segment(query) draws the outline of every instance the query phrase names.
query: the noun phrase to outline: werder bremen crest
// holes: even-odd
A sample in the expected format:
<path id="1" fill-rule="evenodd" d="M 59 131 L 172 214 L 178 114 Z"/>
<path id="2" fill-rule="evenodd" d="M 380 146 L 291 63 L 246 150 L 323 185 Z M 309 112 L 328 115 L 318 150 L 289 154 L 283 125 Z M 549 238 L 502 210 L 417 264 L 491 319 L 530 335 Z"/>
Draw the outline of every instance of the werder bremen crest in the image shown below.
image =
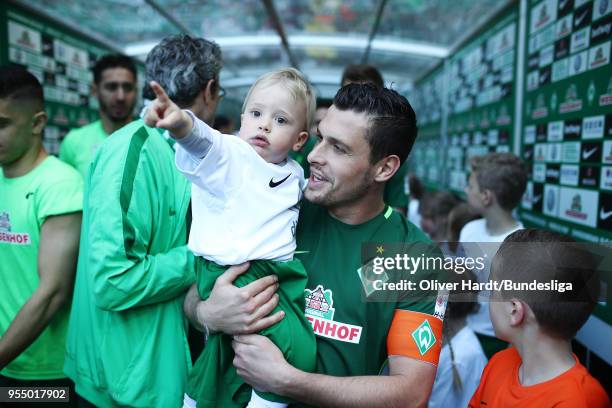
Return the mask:
<path id="1" fill-rule="evenodd" d="M 417 329 L 412 332 L 412 336 L 419 351 L 421 355 L 425 355 L 429 349 L 431 349 L 436 342 L 436 338 L 431 327 L 431 326 L 426 319 Z"/>
<path id="2" fill-rule="evenodd" d="M 591 105 L 595 97 L 596 91 L 593 81 L 591 81 L 589 85 L 587 93 L 587 97 L 589 104 L 590 105 Z"/>

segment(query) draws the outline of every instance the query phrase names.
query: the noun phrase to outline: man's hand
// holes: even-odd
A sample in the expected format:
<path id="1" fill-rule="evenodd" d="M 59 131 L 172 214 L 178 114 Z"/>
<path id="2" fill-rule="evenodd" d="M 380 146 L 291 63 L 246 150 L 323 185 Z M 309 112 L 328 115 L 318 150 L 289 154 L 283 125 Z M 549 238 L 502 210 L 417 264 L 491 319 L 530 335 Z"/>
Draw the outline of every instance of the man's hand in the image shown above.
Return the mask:
<path id="1" fill-rule="evenodd" d="M 266 392 L 281 393 L 283 388 L 287 385 L 285 381 L 291 377 L 291 372 L 297 370 L 286 361 L 283 355 L 276 345 L 269 338 L 256 334 L 235 336 L 232 344 L 235 354 L 233 363 L 237 370 L 237 374 L 256 390 Z"/>
<path id="2" fill-rule="evenodd" d="M 151 81 L 150 86 L 156 95 L 156 99 L 152 102 L 148 109 L 144 118 L 145 124 L 150 127 L 154 127 L 164 129 L 169 131 L 171 136 L 175 139 L 180 139 L 188 135 L 193 127 L 193 121 L 189 114 L 180 109 L 167 95 L 163 88 L 156 81 Z"/>
<path id="3" fill-rule="evenodd" d="M 211 333 L 220 332 L 232 335 L 254 333 L 271 326 L 281 320 L 284 316 L 284 312 L 280 311 L 268 316 L 278 304 L 279 297 L 275 293 L 278 287 L 278 279 L 276 275 L 272 275 L 261 278 L 241 288 L 236 287 L 233 283 L 237 277 L 248 270 L 249 264 L 245 263 L 230 268 L 217 279 L 209 297 L 206 301 L 194 301 L 197 292 L 192 288 L 185 300 L 184 306 L 185 312 L 190 320 L 194 321 L 196 327 L 206 325 Z"/>

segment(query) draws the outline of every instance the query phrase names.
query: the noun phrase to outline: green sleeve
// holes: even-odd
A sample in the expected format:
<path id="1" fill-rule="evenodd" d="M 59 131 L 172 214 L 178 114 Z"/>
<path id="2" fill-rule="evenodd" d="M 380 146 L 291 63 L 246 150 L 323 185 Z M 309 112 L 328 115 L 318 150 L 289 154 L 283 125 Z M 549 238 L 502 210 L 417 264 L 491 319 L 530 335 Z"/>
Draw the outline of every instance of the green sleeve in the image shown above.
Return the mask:
<path id="1" fill-rule="evenodd" d="M 45 185 L 41 188 L 39 197 L 36 197 L 36 213 L 38 225 L 42 225 L 47 217 L 72 213 L 82 211 L 83 197 L 83 185 L 80 177 L 73 169 L 69 169 L 75 174 L 72 178 L 63 180 L 50 184 Z"/>
<path id="2" fill-rule="evenodd" d="M 184 219 L 175 219 L 168 215 L 166 203 L 174 200 L 175 189 L 182 187 L 169 185 L 170 180 L 157 179 L 162 170 L 155 168 L 155 157 L 141 155 L 138 149 L 138 137 L 134 136 L 127 153 L 118 154 L 109 148 L 96 157 L 97 164 L 90 173 L 90 187 L 86 204 L 88 212 L 87 221 L 89 225 L 89 255 L 88 269 L 92 277 L 96 305 L 103 309 L 117 311 L 171 300 L 184 292 L 194 281 L 193 256 L 185 244 L 186 230 Z M 177 210 L 175 217 L 179 217 L 181 213 Z M 140 140 L 140 149 L 145 141 Z"/>

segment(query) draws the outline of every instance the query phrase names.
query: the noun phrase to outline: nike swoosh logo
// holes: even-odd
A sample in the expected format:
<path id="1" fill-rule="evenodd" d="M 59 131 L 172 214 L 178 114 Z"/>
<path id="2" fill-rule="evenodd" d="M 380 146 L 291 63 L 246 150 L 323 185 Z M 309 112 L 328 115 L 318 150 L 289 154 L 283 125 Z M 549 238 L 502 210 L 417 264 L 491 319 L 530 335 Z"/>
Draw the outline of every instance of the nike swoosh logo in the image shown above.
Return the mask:
<path id="1" fill-rule="evenodd" d="M 281 180 L 277 182 L 273 180 L 273 178 L 270 180 L 269 185 L 270 188 L 274 188 L 280 185 L 281 184 L 290 177 L 291 173 Z"/>
<path id="2" fill-rule="evenodd" d="M 541 200 L 542 196 L 543 195 L 539 195 L 534 197 L 532 202 L 535 203 L 539 202 Z"/>
<path id="3" fill-rule="evenodd" d="M 611 217 L 612 217 L 612 211 L 605 211 L 604 212 L 603 207 L 599 210 L 599 218 L 603 219 L 601 220 L 606 220 Z"/>
<path id="4" fill-rule="evenodd" d="M 583 158 L 583 160 L 585 160 L 589 158 L 596 152 L 598 148 L 596 147 L 593 148 L 587 151 L 584 151 L 582 156 Z"/>
<path id="5" fill-rule="evenodd" d="M 606 220 L 612 216 L 612 211 L 608 211 L 606 212 L 602 207 L 600 210 L 600 219 L 605 220 Z"/>
<path id="6" fill-rule="evenodd" d="M 588 11 L 587 9 L 583 14 L 575 19 L 574 23 L 574 27 L 579 26 L 587 15 Z"/>

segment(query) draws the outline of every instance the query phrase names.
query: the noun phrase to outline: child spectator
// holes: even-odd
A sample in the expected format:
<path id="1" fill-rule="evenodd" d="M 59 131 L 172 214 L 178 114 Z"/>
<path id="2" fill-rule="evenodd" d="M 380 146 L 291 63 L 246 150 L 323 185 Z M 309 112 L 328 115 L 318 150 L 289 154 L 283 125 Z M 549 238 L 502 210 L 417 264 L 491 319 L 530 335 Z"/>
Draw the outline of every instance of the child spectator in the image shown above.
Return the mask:
<path id="1" fill-rule="evenodd" d="M 436 192 L 426 193 L 423 197 L 422 204 L 419 208 L 421 219 L 420 225 L 422 230 L 427 233 L 432 240 L 437 242 L 446 241 L 447 237 L 447 224 L 449 213 L 457 204 L 458 200 L 452 193 L 445 191 L 438 191 Z"/>
<path id="2" fill-rule="evenodd" d="M 468 270 L 462 274 L 452 273 L 449 282 L 458 284 L 458 289 L 450 292 L 444 318 L 442 346 L 439 363 L 434 384 L 428 405 L 429 408 L 445 407 L 466 407 L 471 397 L 478 386 L 482 372 L 487 363 L 487 359 L 474 332 L 466 324 L 466 317 L 477 311 L 479 305 L 477 301 L 477 290 L 463 290 L 460 285 L 462 281 L 467 282 L 477 282 L 474 273 Z"/>
<path id="3" fill-rule="evenodd" d="M 455 256 L 465 256 L 463 249 L 458 243 L 460 239 L 460 232 L 465 225 L 471 221 L 481 218 L 481 217 L 468 203 L 461 202 L 452 209 L 448 215 L 447 226 L 448 253 Z"/>
<path id="4" fill-rule="evenodd" d="M 533 229 L 515 231 L 504 240 L 492 263 L 491 274 L 494 281 L 510 280 L 514 283 L 513 288 L 494 292 L 491 298 L 490 311 L 496 336 L 511 343 L 512 347 L 495 354 L 485 369 L 478 388 L 470 401 L 469 407 L 495 408 L 500 407 L 576 407 L 603 408 L 610 407 L 610 401 L 603 388 L 580 363 L 571 348 L 571 340 L 593 311 L 599 291 L 599 279 L 596 271 L 597 265 L 593 256 L 570 238 L 551 232 Z M 556 281 L 573 285 L 569 290 L 526 291 L 514 286 L 520 283 L 529 283 L 535 281 L 541 283 Z"/>
<path id="5" fill-rule="evenodd" d="M 464 246 L 467 255 L 474 258 L 484 254 L 473 251 L 480 245 L 487 255 L 487 259 L 492 259 L 498 247 L 497 243 L 501 243 L 505 237 L 515 231 L 523 228 L 522 224 L 512 216 L 512 211 L 519 203 L 526 188 L 527 174 L 522 160 L 510 153 L 491 153 L 486 155 L 474 157 L 471 162 L 472 170 L 466 190 L 468 202 L 483 218 L 469 222 L 462 228 L 459 239 L 461 243 L 479 243 Z M 480 311 L 468 318 L 468 324 L 476 332 L 487 357 L 506 347 L 506 343 L 495 338 L 486 303 L 481 302 Z M 484 282 L 488 280 L 489 266 L 475 272 L 479 281 Z"/>

